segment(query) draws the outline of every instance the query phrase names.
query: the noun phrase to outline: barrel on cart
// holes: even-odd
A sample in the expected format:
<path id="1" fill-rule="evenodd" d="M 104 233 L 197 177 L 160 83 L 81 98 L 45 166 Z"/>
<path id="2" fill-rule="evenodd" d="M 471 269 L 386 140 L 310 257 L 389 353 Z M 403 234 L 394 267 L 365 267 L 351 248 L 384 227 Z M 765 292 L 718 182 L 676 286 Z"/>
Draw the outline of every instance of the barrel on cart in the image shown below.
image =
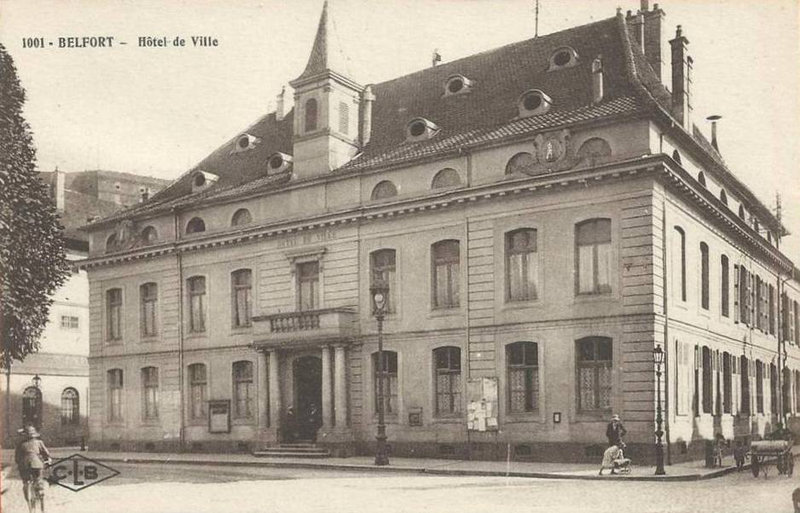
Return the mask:
<path id="1" fill-rule="evenodd" d="M 779 474 L 783 474 L 790 477 L 793 473 L 794 463 L 793 455 L 791 451 L 792 445 L 790 441 L 780 440 L 764 440 L 760 441 L 751 441 L 749 454 L 751 461 L 751 470 L 754 477 L 758 477 L 760 472 L 766 479 L 769 466 L 774 464 L 778 470 Z"/>

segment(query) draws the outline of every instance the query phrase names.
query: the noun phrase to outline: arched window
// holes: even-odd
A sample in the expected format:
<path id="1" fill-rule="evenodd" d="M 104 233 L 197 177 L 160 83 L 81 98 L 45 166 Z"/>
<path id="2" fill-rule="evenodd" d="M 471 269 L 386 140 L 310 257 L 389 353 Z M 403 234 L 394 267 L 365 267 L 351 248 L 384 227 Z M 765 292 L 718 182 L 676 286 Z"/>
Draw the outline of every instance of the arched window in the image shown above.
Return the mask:
<path id="1" fill-rule="evenodd" d="M 254 390 L 253 383 L 254 379 L 253 364 L 251 361 L 238 361 L 233 363 L 232 370 L 234 391 L 233 389 L 234 405 L 233 417 L 237 418 L 252 418 L 254 415 Z"/>
<path id="2" fill-rule="evenodd" d="M 686 239 L 684 230 L 681 227 L 675 226 L 676 245 L 673 253 L 674 265 L 677 269 L 676 274 L 678 281 L 678 286 L 680 293 L 680 299 L 685 302 L 687 297 L 686 286 Z"/>
<path id="3" fill-rule="evenodd" d="M 204 232 L 206 228 L 203 220 L 198 217 L 194 217 L 187 223 L 186 230 L 187 234 L 199 233 Z"/>
<path id="4" fill-rule="evenodd" d="M 388 415 L 396 415 L 398 411 L 397 399 L 398 395 L 398 356 L 396 352 L 392 351 L 383 351 L 383 360 L 380 370 L 378 363 L 378 352 L 373 353 L 372 357 L 375 411 L 377 412 L 381 406 L 380 396 L 378 388 L 379 380 L 383 379 L 383 397 L 384 413 Z"/>
<path id="5" fill-rule="evenodd" d="M 505 174 L 508 175 L 520 173 L 531 173 L 537 164 L 537 160 L 531 153 L 525 152 L 520 152 L 511 157 L 506 165 Z"/>
<path id="6" fill-rule="evenodd" d="M 539 411 L 539 381 L 538 344 L 531 342 L 515 342 L 505 347 L 508 389 L 508 408 L 510 413 L 525 413 Z"/>
<path id="7" fill-rule="evenodd" d="M 436 391 L 435 412 L 437 416 L 458 415 L 461 410 L 461 348 L 451 346 L 436 348 L 433 352 L 435 371 L 435 385 Z"/>
<path id="8" fill-rule="evenodd" d="M 728 200 L 726 191 L 723 189 L 721 189 L 720 192 L 720 201 L 727 206 L 728 204 Z"/>
<path id="9" fill-rule="evenodd" d="M 682 164 L 682 160 L 680 154 L 677 150 L 674 150 L 672 154 L 672 156 L 673 160 L 679 164 Z"/>
<path id="10" fill-rule="evenodd" d="M 156 228 L 152 226 L 147 226 L 142 230 L 141 235 L 142 240 L 146 243 L 152 243 L 158 240 L 158 234 Z"/>
<path id="11" fill-rule="evenodd" d="M 459 306 L 460 302 L 459 293 L 460 269 L 460 245 L 458 240 L 445 240 L 433 244 L 431 249 L 433 286 L 433 308 L 454 308 Z"/>
<path id="12" fill-rule="evenodd" d="M 610 410 L 613 384 L 612 373 L 612 339 L 604 337 L 586 337 L 576 341 L 576 373 L 578 397 L 578 411 L 587 411 Z"/>
<path id="13" fill-rule="evenodd" d="M 705 176 L 703 172 L 699 172 L 698 177 L 698 182 L 704 187 L 706 187 L 706 181 Z"/>
<path id="14" fill-rule="evenodd" d="M 396 187 L 390 180 L 385 180 L 378 183 L 374 188 L 371 195 L 371 200 L 377 200 L 389 198 L 397 196 L 398 192 Z"/>
<path id="15" fill-rule="evenodd" d="M 383 249 L 372 252 L 370 256 L 371 272 L 371 278 L 373 282 L 379 280 L 385 282 L 389 287 L 389 292 L 386 304 L 386 312 L 391 313 L 396 312 L 396 300 L 397 296 L 396 287 L 396 251 L 393 249 Z"/>
<path id="16" fill-rule="evenodd" d="M 30 386 L 24 389 L 22 400 L 22 421 L 24 426 L 30 425 L 40 429 L 42 425 L 42 394 L 40 389 L 34 386 Z"/>
<path id="17" fill-rule="evenodd" d="M 245 208 L 237 209 L 232 218 L 231 225 L 234 226 L 239 226 L 248 224 L 252 222 L 252 217 L 249 210 Z"/>
<path id="18" fill-rule="evenodd" d="M 206 405 L 208 381 L 207 380 L 206 366 L 200 363 L 188 365 L 189 393 L 189 412 L 191 420 L 205 420 L 207 413 Z"/>
<path id="19" fill-rule="evenodd" d="M 116 248 L 117 240 L 116 233 L 113 233 L 107 237 L 105 245 L 105 251 L 108 253 L 114 251 Z"/>
<path id="20" fill-rule="evenodd" d="M 599 161 L 602 161 L 611 156 L 612 152 L 610 145 L 605 139 L 595 137 L 587 140 L 582 144 L 578 151 L 578 156 L 589 161 L 590 165 L 593 165 Z"/>
<path id="21" fill-rule="evenodd" d="M 576 266 L 577 288 L 578 294 L 602 294 L 611 292 L 611 219 L 591 219 L 576 224 Z"/>
<path id="22" fill-rule="evenodd" d="M 506 258 L 506 301 L 526 301 L 536 299 L 538 294 L 537 229 L 524 228 L 507 233 L 505 238 Z"/>
<path id="23" fill-rule="evenodd" d="M 446 168 L 439 171 L 433 178 L 431 188 L 433 189 L 455 187 L 461 185 L 461 180 L 460 176 L 456 170 L 451 168 Z"/>
<path id="24" fill-rule="evenodd" d="M 252 271 L 249 269 L 242 269 L 233 272 L 231 275 L 232 299 L 232 324 L 234 328 L 243 327 L 251 326 L 252 280 Z"/>
<path id="25" fill-rule="evenodd" d="M 305 131 L 310 132 L 316 130 L 317 128 L 318 109 L 317 100 L 313 98 L 311 98 L 306 101 L 305 106 Z"/>
<path id="26" fill-rule="evenodd" d="M 70 387 L 64 389 L 61 395 L 61 424 L 65 426 L 78 425 L 80 420 L 79 397 L 77 390 Z"/>

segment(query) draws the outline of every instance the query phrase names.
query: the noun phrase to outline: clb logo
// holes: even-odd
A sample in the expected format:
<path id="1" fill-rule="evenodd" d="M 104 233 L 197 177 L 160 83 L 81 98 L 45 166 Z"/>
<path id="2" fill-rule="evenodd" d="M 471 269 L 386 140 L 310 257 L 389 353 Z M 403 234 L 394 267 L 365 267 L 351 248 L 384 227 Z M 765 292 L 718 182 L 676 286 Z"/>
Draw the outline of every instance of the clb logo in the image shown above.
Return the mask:
<path id="1" fill-rule="evenodd" d="M 88 458 L 79 454 L 74 454 L 66 458 L 56 461 L 51 467 L 49 481 L 76 492 L 103 481 L 119 475 L 119 472 L 103 464 Z"/>

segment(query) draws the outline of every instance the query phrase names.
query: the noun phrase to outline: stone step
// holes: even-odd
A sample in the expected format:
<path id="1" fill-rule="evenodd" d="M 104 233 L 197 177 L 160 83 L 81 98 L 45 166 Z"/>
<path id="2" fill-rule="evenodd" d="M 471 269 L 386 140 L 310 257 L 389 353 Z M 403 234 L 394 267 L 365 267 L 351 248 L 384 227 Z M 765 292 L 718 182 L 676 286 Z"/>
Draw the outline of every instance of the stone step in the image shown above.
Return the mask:
<path id="1" fill-rule="evenodd" d="M 261 450 L 267 451 L 280 452 L 306 452 L 310 453 L 319 452 L 327 452 L 326 449 L 314 446 L 289 446 L 282 445 L 278 446 L 269 446 Z"/>
<path id="2" fill-rule="evenodd" d="M 267 457 L 290 458 L 298 458 L 317 459 L 330 457 L 330 452 L 324 449 L 318 449 L 314 451 L 302 451 L 280 450 L 276 450 L 272 448 L 256 451 L 252 454 L 257 457 Z"/>

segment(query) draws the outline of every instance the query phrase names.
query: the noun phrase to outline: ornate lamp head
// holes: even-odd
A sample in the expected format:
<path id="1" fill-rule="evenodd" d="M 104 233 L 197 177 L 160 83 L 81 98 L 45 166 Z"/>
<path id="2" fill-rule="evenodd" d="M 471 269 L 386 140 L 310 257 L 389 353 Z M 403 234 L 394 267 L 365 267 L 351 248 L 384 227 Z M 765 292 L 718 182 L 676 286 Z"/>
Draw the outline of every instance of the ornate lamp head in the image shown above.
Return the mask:
<path id="1" fill-rule="evenodd" d="M 373 315 L 377 317 L 385 314 L 389 290 L 389 286 L 385 281 L 375 279 L 370 288 L 370 292 L 372 300 L 373 310 Z"/>
<path id="2" fill-rule="evenodd" d="M 654 348 L 653 353 L 654 363 L 659 366 L 663 364 L 664 360 L 664 353 L 662 348 L 661 345 L 658 345 Z"/>

